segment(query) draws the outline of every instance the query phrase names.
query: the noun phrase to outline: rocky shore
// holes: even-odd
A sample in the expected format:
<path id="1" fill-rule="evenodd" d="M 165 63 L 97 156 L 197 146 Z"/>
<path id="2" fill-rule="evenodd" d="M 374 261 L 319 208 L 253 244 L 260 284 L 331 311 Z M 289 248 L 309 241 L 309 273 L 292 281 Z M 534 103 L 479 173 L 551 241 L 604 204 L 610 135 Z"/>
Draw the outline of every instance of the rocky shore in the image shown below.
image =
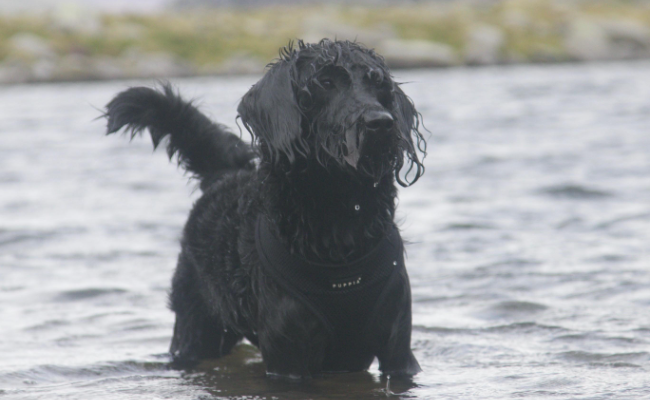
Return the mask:
<path id="1" fill-rule="evenodd" d="M 35 16 L 0 17 L 0 83 L 171 77 L 199 75 L 261 73 L 264 67 L 292 37 L 314 42 L 324 37 L 357 40 L 380 51 L 392 68 L 419 68 L 524 63 L 579 62 L 650 58 L 650 4 L 632 1 L 582 2 L 551 0 L 503 0 L 486 3 L 433 3 L 410 6 L 373 8 L 337 6 L 317 6 L 287 9 L 279 7 L 251 10 L 218 10 L 150 15 L 97 15 L 78 10 Z"/>

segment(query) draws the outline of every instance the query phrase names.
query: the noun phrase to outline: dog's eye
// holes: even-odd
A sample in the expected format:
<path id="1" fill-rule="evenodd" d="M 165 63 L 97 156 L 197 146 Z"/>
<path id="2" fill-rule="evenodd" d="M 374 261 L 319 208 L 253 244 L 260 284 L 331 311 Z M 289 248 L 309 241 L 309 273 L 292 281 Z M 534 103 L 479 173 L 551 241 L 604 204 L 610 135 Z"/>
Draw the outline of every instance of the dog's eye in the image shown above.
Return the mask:
<path id="1" fill-rule="evenodd" d="M 381 71 L 375 70 L 371 70 L 368 74 L 368 79 L 373 85 L 380 86 L 384 81 L 384 75 Z"/>
<path id="2" fill-rule="evenodd" d="M 324 88 L 325 89 L 330 89 L 334 87 L 334 83 L 332 79 L 331 78 L 323 77 L 324 78 L 320 78 L 319 81 L 320 86 Z"/>

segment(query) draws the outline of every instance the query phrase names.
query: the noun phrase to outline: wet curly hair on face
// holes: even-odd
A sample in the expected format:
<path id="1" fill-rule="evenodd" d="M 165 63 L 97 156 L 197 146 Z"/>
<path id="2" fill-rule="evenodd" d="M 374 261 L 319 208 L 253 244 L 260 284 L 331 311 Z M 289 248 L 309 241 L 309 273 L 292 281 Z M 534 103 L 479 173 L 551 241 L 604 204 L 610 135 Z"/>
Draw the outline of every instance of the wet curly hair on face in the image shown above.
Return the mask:
<path id="1" fill-rule="evenodd" d="M 359 164 L 354 166 L 358 175 L 378 179 L 392 172 L 400 186 L 409 186 L 417 181 L 424 172 L 423 160 L 426 155 L 426 143 L 421 132 L 422 119 L 411 100 L 393 79 L 383 58 L 373 50 L 355 42 L 324 39 L 313 45 L 302 41 L 292 42 L 280 50 L 279 58 L 268 66 L 267 74 L 243 97 L 238 110 L 242 123 L 252 135 L 254 147 L 263 162 L 284 165 L 288 168 L 299 160 L 312 159 L 328 169 L 332 165 L 348 169 L 346 162 L 347 153 L 356 146 L 365 146 Z M 389 112 L 395 122 L 391 130 L 393 134 L 380 141 L 361 143 L 367 129 L 363 120 L 364 112 L 373 107 Z M 336 80 L 350 83 L 344 89 L 331 86 Z M 353 100 L 369 93 L 371 99 L 366 102 Z M 361 85 L 353 85 L 355 79 L 364 82 L 362 94 Z"/>

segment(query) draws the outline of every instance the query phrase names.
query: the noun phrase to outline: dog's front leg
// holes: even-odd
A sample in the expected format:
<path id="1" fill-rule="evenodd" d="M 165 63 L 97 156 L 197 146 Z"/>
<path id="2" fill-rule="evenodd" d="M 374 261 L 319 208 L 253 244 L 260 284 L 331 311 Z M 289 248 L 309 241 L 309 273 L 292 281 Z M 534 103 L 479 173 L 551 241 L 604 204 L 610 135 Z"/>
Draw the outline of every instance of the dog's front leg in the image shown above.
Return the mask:
<path id="1" fill-rule="evenodd" d="M 377 312 L 377 316 L 371 327 L 371 332 L 375 333 L 374 339 L 375 353 L 379 362 L 379 368 L 382 373 L 394 377 L 409 377 L 419 373 L 421 369 L 411 350 L 411 337 L 412 325 L 410 288 L 404 272 L 401 282 L 388 291 L 389 295 L 384 298 L 384 302 L 378 305 L 381 312 Z"/>
<path id="2" fill-rule="evenodd" d="M 377 352 L 377 356 L 379 363 L 379 368 L 382 374 L 394 377 L 410 377 L 422 371 L 419 364 L 415 358 L 410 347 L 411 335 L 410 310 L 409 309 L 408 322 L 403 321 L 407 318 L 399 318 L 402 320 L 393 326 L 389 335 L 384 341 Z"/>
<path id="3" fill-rule="evenodd" d="M 260 311 L 259 336 L 259 346 L 265 363 L 268 376 L 292 380 L 300 380 L 309 379 L 312 375 L 321 371 L 327 337 L 325 329 L 320 322 L 302 303 L 287 295 L 283 295 L 273 301 L 269 301 Z"/>

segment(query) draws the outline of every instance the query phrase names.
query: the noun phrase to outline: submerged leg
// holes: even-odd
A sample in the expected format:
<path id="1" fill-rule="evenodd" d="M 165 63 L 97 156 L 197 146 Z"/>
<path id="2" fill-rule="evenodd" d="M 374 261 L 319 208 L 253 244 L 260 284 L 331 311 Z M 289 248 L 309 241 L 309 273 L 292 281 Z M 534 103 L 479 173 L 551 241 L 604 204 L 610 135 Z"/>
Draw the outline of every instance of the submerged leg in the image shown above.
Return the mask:
<path id="1" fill-rule="evenodd" d="M 259 334 L 259 345 L 266 367 L 268 376 L 291 380 L 301 380 L 308 379 L 321 372 L 327 337 L 325 329 L 317 318 L 303 306 L 292 298 L 282 297 L 261 313 L 264 317 Z"/>
<path id="2" fill-rule="evenodd" d="M 220 317 L 212 314 L 201 295 L 197 286 L 198 282 L 193 267 L 180 255 L 179 264 L 173 279 L 172 290 L 170 297 L 170 307 L 176 314 L 176 320 L 174 328 L 174 333 L 170 349 L 174 364 L 180 367 L 191 366 L 202 359 L 220 357 L 229 353 L 236 344 L 242 339 L 242 335 L 224 325 Z"/>

